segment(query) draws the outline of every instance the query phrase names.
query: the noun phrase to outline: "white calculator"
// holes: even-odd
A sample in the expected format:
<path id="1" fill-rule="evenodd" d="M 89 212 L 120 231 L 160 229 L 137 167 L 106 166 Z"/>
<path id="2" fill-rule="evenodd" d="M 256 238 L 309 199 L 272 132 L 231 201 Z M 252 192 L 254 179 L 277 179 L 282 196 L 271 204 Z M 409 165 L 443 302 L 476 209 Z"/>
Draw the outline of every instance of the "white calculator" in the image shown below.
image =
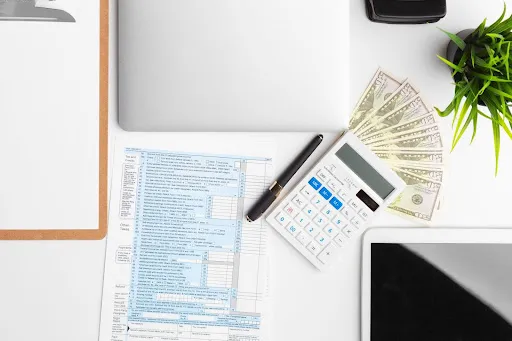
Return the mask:
<path id="1" fill-rule="evenodd" d="M 342 248 L 361 233 L 379 211 L 391 203 L 404 188 L 406 183 L 353 134 L 347 131 L 299 183 L 266 218 L 269 223 L 316 267 L 321 270 L 337 259 Z"/>

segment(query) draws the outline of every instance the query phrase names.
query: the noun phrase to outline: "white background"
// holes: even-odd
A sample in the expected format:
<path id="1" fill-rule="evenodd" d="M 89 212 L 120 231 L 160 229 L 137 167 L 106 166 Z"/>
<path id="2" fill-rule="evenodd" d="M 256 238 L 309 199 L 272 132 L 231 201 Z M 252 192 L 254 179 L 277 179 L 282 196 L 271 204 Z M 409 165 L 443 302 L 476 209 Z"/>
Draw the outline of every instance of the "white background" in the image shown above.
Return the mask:
<path id="1" fill-rule="evenodd" d="M 0 340 L 5 341 L 23 341 L 32 339 L 54 341 L 96 341 L 98 333 L 105 241 L 52 242 L 0 242 Z M 347 248 L 341 263 L 331 273 L 319 273 L 276 233 L 272 231 L 270 236 L 271 268 L 270 288 L 273 300 L 273 322 L 270 334 L 272 340 L 357 340 L 359 333 L 359 287 L 360 245 L 356 242 Z M 352 107 L 379 65 L 400 77 L 409 77 L 431 103 L 441 106 L 447 105 L 453 89 L 448 71 L 436 58 L 435 53 L 443 53 L 447 40 L 436 26 L 455 31 L 477 26 L 485 15 L 491 18 L 499 16 L 503 4 L 501 0 L 470 2 L 462 0 L 448 0 L 448 16 L 438 24 L 419 26 L 389 26 L 370 23 L 365 17 L 363 0 L 352 0 L 351 19 L 351 40 L 347 47 L 350 51 L 352 75 L 350 79 L 352 90 L 350 98 Z M 465 138 L 451 157 L 451 176 L 447 179 L 443 211 L 437 226 L 456 227 L 509 227 L 511 223 L 508 202 L 512 187 L 509 177 L 512 170 L 512 156 L 509 142 L 504 143 L 499 177 L 493 178 L 494 167 L 491 126 L 482 125 L 473 146 L 468 147 Z M 314 134 L 268 134 L 278 141 L 276 167 L 278 172 Z M 124 134 L 117 126 L 115 99 L 115 72 L 112 79 L 110 123 L 111 137 Z M 377 221 L 377 226 L 412 226 L 409 222 L 384 213 Z M 442 121 L 446 129 L 444 135 L 447 143 L 451 137 L 450 119 Z M 180 134 L 185 139 L 201 139 L 201 134 Z M 323 150 L 333 141 L 334 135 L 326 135 Z M 38 141 L 28 133 L 32 146 Z M 115 59 L 111 58 L 111 66 L 115 68 Z M 111 47 L 115 48 L 115 40 L 111 40 Z"/>

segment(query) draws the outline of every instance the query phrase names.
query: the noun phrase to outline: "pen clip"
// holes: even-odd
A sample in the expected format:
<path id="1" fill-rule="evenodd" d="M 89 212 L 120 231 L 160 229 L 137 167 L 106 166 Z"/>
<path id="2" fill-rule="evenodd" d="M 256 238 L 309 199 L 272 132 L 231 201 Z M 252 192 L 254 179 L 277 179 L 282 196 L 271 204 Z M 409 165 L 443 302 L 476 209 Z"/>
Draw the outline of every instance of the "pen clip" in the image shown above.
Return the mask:
<path id="1" fill-rule="evenodd" d="M 273 181 L 275 182 L 269 187 L 269 191 L 274 194 L 275 197 L 277 197 L 280 193 L 283 188 L 277 181 Z"/>

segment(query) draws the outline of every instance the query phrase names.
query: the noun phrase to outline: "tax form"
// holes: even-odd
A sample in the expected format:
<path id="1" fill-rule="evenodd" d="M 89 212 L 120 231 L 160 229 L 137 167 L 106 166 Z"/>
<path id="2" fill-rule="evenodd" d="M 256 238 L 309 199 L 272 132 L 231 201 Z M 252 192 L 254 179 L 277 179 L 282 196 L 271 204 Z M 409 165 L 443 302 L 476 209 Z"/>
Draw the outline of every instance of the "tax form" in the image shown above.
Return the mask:
<path id="1" fill-rule="evenodd" d="M 237 156 L 233 154 L 171 151 L 124 142 L 116 143 L 111 197 L 100 334 L 100 341 L 153 340 L 228 340 L 261 341 L 267 276 L 267 227 L 263 220 L 251 224 L 245 221 L 245 213 L 264 190 L 269 187 L 273 176 L 272 161 L 265 143 L 261 147 L 246 145 L 256 156 Z M 208 146 L 212 150 L 243 150 L 244 143 L 226 141 L 226 148 Z"/>

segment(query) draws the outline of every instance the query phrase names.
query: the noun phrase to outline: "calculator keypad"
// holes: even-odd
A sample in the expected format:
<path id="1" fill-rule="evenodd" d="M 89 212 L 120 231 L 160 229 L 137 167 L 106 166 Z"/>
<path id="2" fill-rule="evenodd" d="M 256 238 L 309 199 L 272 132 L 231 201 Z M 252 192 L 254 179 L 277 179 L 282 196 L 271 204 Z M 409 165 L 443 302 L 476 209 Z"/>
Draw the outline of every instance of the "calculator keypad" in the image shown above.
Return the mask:
<path id="1" fill-rule="evenodd" d="M 290 194 L 288 199 L 283 202 L 282 209 L 276 211 L 275 220 L 290 233 L 300 246 L 305 248 L 323 264 L 328 263 L 332 257 L 371 217 L 373 213 L 365 204 L 354 195 L 352 182 L 348 179 L 349 185 L 333 176 L 328 169 L 316 170 L 303 187 L 298 187 L 297 191 Z"/>

